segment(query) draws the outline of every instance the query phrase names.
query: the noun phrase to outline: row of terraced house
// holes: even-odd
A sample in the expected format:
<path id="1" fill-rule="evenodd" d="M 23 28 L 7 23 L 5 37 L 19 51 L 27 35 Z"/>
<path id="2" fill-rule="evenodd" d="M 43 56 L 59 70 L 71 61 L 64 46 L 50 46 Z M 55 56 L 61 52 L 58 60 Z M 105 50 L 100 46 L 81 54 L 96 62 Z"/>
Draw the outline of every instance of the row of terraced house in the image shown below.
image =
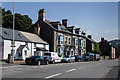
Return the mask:
<path id="1" fill-rule="evenodd" d="M 52 52 L 57 52 L 64 55 L 82 55 L 88 52 L 91 52 L 95 47 L 94 42 L 96 42 L 92 39 L 91 35 L 86 36 L 86 33 L 79 28 L 77 28 L 74 26 L 69 26 L 68 23 L 68 19 L 63 19 L 61 24 L 60 21 L 52 21 L 45 19 L 45 13 L 44 9 L 40 9 L 42 10 L 39 10 L 38 14 L 38 18 L 37 22 L 33 25 L 32 30 L 33 30 L 32 32 L 36 34 L 42 38 L 42 39 L 48 43 L 49 43 L 49 51 Z M 34 31 L 33 29 L 34 27 Z"/>
<path id="2" fill-rule="evenodd" d="M 88 52 L 90 52 L 95 49 L 94 42 L 96 41 L 92 40 L 92 39 L 91 35 L 86 36 L 86 33 L 79 28 L 77 28 L 74 26 L 70 26 L 68 25 L 68 21 L 67 19 L 63 19 L 61 24 L 60 21 L 50 21 L 45 19 L 45 13 L 44 9 L 40 9 L 38 13 L 38 19 L 36 23 L 33 26 L 30 31 L 32 33 L 26 32 L 15 30 L 15 42 L 14 58 L 16 59 L 20 59 L 25 60 L 26 57 L 34 56 L 36 55 L 43 56 L 44 52 L 49 52 L 47 51 L 54 52 L 58 52 L 59 54 L 66 55 L 82 55 Z M 1 34 L 0 35 L 0 60 L 4 60 L 8 59 L 8 55 L 11 54 L 12 50 L 12 31 L 13 33 L 12 29 L 2 28 L 0 26 L 0 33 L 3 33 Z"/>

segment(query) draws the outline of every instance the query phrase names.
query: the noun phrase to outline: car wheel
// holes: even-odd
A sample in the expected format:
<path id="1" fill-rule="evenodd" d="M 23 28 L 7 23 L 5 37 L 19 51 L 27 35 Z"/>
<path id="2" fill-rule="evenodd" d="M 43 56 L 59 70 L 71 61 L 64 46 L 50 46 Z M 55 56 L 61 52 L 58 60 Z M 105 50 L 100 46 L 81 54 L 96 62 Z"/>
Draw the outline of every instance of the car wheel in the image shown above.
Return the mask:
<path id="1" fill-rule="evenodd" d="M 46 65 L 50 64 L 49 63 L 49 61 L 46 61 Z"/>
<path id="2" fill-rule="evenodd" d="M 38 61 L 38 65 L 41 65 L 41 63 L 42 62 Z"/>
<path id="3" fill-rule="evenodd" d="M 70 63 L 70 60 L 68 60 L 68 63 Z"/>
<path id="4" fill-rule="evenodd" d="M 55 64 L 55 63 L 54 59 L 52 63 Z"/>
<path id="5" fill-rule="evenodd" d="M 76 60 L 73 60 L 73 64 L 75 61 Z"/>

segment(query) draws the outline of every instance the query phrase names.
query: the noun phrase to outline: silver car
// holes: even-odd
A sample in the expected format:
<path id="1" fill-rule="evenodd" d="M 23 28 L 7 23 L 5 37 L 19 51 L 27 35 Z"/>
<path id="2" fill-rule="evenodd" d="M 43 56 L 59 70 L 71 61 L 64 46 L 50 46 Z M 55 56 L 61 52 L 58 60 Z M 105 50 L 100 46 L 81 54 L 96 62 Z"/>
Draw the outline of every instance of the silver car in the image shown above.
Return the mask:
<path id="1" fill-rule="evenodd" d="M 75 57 L 72 55 L 65 55 L 62 60 L 62 62 L 66 62 L 70 63 L 71 62 L 75 62 Z"/>

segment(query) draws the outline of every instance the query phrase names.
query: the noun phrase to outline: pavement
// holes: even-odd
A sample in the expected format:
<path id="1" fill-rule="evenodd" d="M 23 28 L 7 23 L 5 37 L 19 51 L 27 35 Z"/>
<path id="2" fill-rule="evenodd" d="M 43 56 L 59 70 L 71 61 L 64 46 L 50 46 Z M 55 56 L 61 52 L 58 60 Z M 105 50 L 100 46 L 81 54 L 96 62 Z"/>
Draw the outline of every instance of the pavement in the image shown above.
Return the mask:
<path id="1" fill-rule="evenodd" d="M 3 79 L 1 80 L 19 80 L 23 79 L 28 80 L 26 79 L 32 80 L 30 79 L 35 80 L 49 79 L 54 80 L 58 79 L 61 80 L 74 80 L 72 79 L 77 80 L 75 79 L 80 80 L 108 80 L 106 79 L 111 80 L 118 80 L 118 66 L 119 68 L 118 64 L 118 60 L 116 59 L 114 60 L 105 60 L 97 61 L 83 62 L 67 63 L 61 63 L 55 64 L 43 65 L 37 66 L 39 65 L 27 65 L 24 63 L 7 64 L 3 64 L 2 67 L 0 67 L 2 70 L 2 75 Z"/>

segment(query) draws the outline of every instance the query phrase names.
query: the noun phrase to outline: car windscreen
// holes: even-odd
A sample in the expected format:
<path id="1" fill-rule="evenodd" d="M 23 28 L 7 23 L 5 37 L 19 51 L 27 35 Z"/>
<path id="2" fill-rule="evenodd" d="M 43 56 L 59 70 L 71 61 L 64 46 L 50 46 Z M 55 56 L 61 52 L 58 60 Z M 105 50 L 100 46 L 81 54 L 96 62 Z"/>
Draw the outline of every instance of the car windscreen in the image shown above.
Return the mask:
<path id="1" fill-rule="evenodd" d="M 51 53 L 44 53 L 44 56 L 51 56 Z"/>
<path id="2" fill-rule="evenodd" d="M 69 58 L 69 56 L 64 56 L 65 58 Z"/>
<path id="3" fill-rule="evenodd" d="M 82 56 L 77 56 L 80 58 L 82 58 Z"/>
<path id="4" fill-rule="evenodd" d="M 84 56 L 89 56 L 89 54 L 84 54 Z"/>
<path id="5" fill-rule="evenodd" d="M 32 56 L 29 58 L 42 58 L 42 56 Z"/>

